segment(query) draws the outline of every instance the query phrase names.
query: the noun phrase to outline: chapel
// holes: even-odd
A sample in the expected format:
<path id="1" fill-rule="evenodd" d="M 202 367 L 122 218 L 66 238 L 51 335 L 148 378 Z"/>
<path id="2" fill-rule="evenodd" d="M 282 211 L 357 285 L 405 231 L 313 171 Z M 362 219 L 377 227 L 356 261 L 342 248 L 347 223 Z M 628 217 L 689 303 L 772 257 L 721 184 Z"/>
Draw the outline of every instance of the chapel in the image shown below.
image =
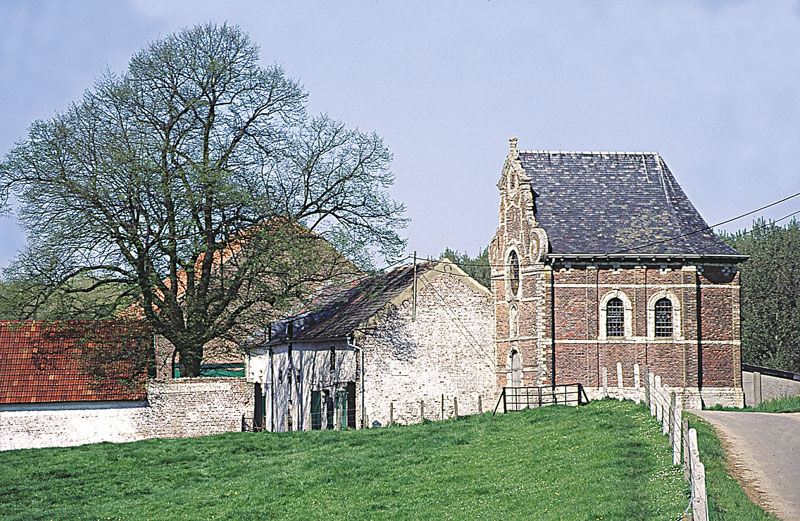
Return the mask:
<path id="1" fill-rule="evenodd" d="M 578 152 L 517 150 L 517 138 L 512 138 L 498 187 L 500 193 L 499 224 L 489 249 L 495 305 L 495 330 L 498 386 L 536 386 L 581 383 L 596 396 L 605 371 L 610 382 L 616 382 L 617 363 L 622 363 L 624 387 L 634 388 L 634 364 L 660 376 L 664 385 L 679 389 L 687 406 L 743 405 L 740 346 L 740 308 L 738 263 L 747 259 L 713 233 L 689 200 L 657 152 Z"/>

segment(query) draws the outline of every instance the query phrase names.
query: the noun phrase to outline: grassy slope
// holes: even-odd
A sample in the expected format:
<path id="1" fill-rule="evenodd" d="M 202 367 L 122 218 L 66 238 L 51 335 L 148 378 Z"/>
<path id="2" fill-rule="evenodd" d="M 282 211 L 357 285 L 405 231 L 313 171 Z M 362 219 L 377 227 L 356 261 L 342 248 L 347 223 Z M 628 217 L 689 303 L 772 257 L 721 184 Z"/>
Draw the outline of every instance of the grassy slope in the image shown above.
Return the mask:
<path id="1" fill-rule="evenodd" d="M 551 407 L 495 417 L 489 415 L 411 426 L 363 431 L 292 433 L 238 433 L 184 440 L 151 440 L 119 445 L 107 443 L 80 447 L 0 452 L 0 515 L 4 519 L 237 519 L 373 519 L 600 520 L 677 519 L 688 501 L 688 489 L 678 468 L 672 466 L 668 441 L 643 407 L 624 402 L 603 401 L 579 408 Z"/>
<path id="2" fill-rule="evenodd" d="M 800 412 L 800 396 L 792 396 L 790 397 L 780 397 L 765 401 L 755 407 L 736 408 L 730 407 L 725 407 L 717 405 L 708 409 L 710 410 L 732 411 L 739 412 L 757 412 L 780 413 L 789 413 Z"/>
<path id="3" fill-rule="evenodd" d="M 728 474 L 728 463 L 724 449 L 713 428 L 710 424 L 691 414 L 686 414 L 691 427 L 697 429 L 698 447 L 699 453 L 706 470 L 706 485 L 709 504 L 709 515 L 710 521 L 777 521 L 776 517 L 766 512 L 757 505 L 751 501 L 737 481 Z"/>

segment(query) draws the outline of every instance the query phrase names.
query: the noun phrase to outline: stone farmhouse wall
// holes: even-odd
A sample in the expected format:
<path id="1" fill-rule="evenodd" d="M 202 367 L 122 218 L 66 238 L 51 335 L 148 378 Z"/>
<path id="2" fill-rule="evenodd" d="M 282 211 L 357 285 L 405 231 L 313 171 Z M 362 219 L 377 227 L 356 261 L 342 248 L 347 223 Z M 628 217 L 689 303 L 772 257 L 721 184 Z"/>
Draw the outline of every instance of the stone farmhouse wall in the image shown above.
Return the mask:
<path id="1" fill-rule="evenodd" d="M 127 442 L 150 438 L 171 438 L 200 436 L 240 430 L 242 416 L 253 416 L 253 387 L 242 378 L 187 378 L 172 380 L 151 380 L 147 385 L 147 400 L 123 402 L 78 402 L 46 404 L 5 405 L 0 407 L 0 450 L 68 446 L 102 442 Z"/>
<path id="2" fill-rule="evenodd" d="M 368 419 L 386 425 L 389 421 L 389 408 L 393 403 L 393 422 L 406 424 L 419 422 L 420 407 L 418 402 L 423 401 L 424 414 L 427 419 L 440 419 L 443 394 L 446 418 L 453 415 L 453 397 L 457 397 L 459 415 L 478 413 L 478 394 L 482 399 L 484 411 L 497 399 L 494 371 L 495 352 L 491 295 L 472 280 L 454 272 L 449 274 L 434 273 L 435 277 L 421 277 L 418 286 L 416 320 L 412 320 L 413 306 L 411 295 L 403 299 L 400 305 L 383 316 L 376 322 L 374 332 L 364 336 L 361 340 L 365 355 L 365 400 Z M 361 396 L 356 394 L 359 405 Z"/>
<path id="3" fill-rule="evenodd" d="M 483 409 L 487 410 L 497 398 L 494 368 L 495 350 L 493 323 L 492 298 L 487 290 L 458 270 L 441 263 L 434 269 L 448 272 L 430 271 L 419 277 L 415 320 L 413 320 L 413 294 L 410 289 L 361 327 L 355 336 L 355 344 L 364 351 L 364 378 L 361 382 L 361 355 L 343 340 L 324 342 L 293 342 L 291 381 L 287 376 L 289 368 L 286 344 L 274 346 L 272 363 L 274 375 L 270 375 L 269 354 L 264 350 L 249 355 L 247 365 L 247 379 L 262 384 L 266 410 L 265 425 L 267 429 L 286 430 L 288 413 L 292 415 L 292 428 L 310 429 L 311 390 L 342 389 L 349 382 L 355 382 L 356 426 L 362 426 L 362 383 L 367 426 L 376 421 L 385 426 L 389 423 L 390 403 L 393 408 L 393 421 L 397 423 L 418 423 L 421 400 L 427 419 L 440 419 L 443 394 L 445 401 L 445 418 L 453 415 L 453 397 L 457 398 L 460 415 L 478 413 L 478 395 L 482 400 Z M 330 348 L 336 352 L 335 372 L 330 371 Z M 275 417 L 272 423 L 271 402 L 275 407 Z"/>
<path id="4" fill-rule="evenodd" d="M 290 362 L 287 344 L 276 346 L 273 350 L 272 361 L 267 351 L 261 351 L 248 359 L 247 375 L 250 380 L 262 384 L 265 407 L 264 427 L 268 430 L 282 433 L 288 430 L 291 420 L 291 430 L 311 430 L 311 391 L 327 391 L 332 393 L 345 388 L 347 383 L 357 381 L 357 365 L 355 352 L 348 347 L 346 340 L 332 342 L 293 342 Z M 331 348 L 335 351 L 334 370 L 331 372 Z"/>

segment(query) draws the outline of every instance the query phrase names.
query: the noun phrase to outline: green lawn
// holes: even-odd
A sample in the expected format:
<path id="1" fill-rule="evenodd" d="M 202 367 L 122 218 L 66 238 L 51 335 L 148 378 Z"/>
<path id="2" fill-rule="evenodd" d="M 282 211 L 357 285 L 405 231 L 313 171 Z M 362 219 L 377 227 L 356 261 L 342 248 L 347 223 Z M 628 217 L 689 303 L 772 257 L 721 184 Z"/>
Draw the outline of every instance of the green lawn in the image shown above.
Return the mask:
<path id="1" fill-rule="evenodd" d="M 790 397 L 780 397 L 764 401 L 756 407 L 735 408 L 731 407 L 725 407 L 718 405 L 709 408 L 709 410 L 734 411 L 737 412 L 757 412 L 780 413 L 789 413 L 800 412 L 800 396 L 792 396 Z"/>
<path id="2" fill-rule="evenodd" d="M 289 433 L 234 433 L 195 439 L 151 440 L 125 444 L 100 444 L 71 448 L 0 452 L 0 515 L 4 519 L 198 520 L 203 519 L 255 520 L 272 519 L 325 520 L 406 519 L 431 521 L 440 519 L 487 520 L 676 520 L 688 503 L 688 488 L 678 467 L 673 467 L 667 438 L 643 405 L 606 400 L 578 408 L 556 406 L 505 415 L 474 417 L 418 425 L 360 431 Z"/>

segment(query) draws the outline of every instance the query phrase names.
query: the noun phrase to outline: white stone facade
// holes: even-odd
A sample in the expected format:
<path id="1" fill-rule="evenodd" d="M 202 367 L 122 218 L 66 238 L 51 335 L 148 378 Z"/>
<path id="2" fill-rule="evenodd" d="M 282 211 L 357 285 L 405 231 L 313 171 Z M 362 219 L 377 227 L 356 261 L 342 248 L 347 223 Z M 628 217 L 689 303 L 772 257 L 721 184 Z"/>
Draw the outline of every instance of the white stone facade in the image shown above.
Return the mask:
<path id="1" fill-rule="evenodd" d="M 310 428 L 311 391 L 333 394 L 350 383 L 354 383 L 356 422 L 358 428 L 376 421 L 385 426 L 389 423 L 391 406 L 395 423 L 419 423 L 421 400 L 426 419 L 440 419 L 444 402 L 444 417 L 452 417 L 456 397 L 459 415 L 478 413 L 478 395 L 485 411 L 493 405 L 498 393 L 495 383 L 495 354 L 493 300 L 490 292 L 448 261 L 442 261 L 418 278 L 415 319 L 413 287 L 409 288 L 357 329 L 350 338 L 292 344 L 292 364 L 287 356 L 288 345 L 273 346 L 271 374 L 269 353 L 265 350 L 253 352 L 247 360 L 247 379 L 261 384 L 266 398 L 265 429 L 286 430 L 290 415 L 293 430 Z M 335 369 L 331 371 L 330 359 L 332 347 L 336 357 Z M 323 403 L 322 428 L 327 426 L 326 408 Z M 361 378 L 361 348 L 363 352 L 363 382 Z M 362 418 L 362 392 L 364 403 Z"/>
<path id="2" fill-rule="evenodd" d="M 71 402 L 65 403 L 0 405 L 0 450 L 69 446 L 101 442 L 127 442 L 150 438 L 167 438 L 200 436 L 241 430 L 242 416 L 251 416 L 253 409 L 253 386 L 241 378 L 188 378 L 165 381 L 151 380 L 147 385 L 147 400 L 120 402 Z"/>

